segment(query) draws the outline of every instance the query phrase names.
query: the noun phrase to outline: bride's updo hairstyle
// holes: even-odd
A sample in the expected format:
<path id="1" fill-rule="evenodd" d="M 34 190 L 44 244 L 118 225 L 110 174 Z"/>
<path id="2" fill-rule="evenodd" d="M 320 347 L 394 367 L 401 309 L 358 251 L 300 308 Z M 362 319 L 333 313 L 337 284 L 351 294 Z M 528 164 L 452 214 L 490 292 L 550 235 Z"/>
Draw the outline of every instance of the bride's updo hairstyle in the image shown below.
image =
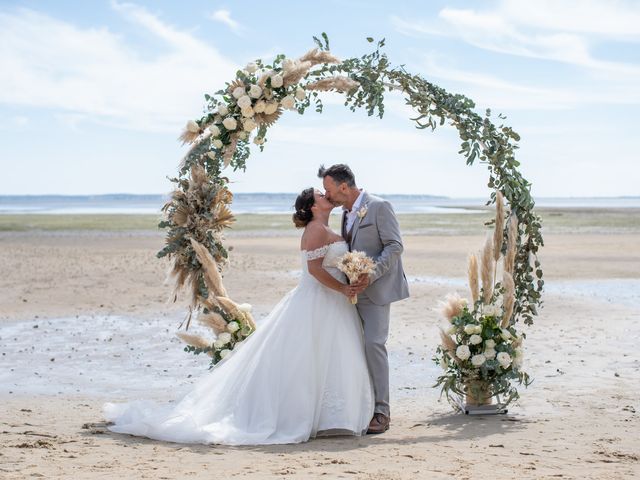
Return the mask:
<path id="1" fill-rule="evenodd" d="M 314 188 L 307 188 L 299 194 L 295 202 L 295 212 L 292 217 L 294 225 L 298 228 L 303 228 L 312 220 L 313 216 L 311 209 L 315 202 L 315 193 Z"/>

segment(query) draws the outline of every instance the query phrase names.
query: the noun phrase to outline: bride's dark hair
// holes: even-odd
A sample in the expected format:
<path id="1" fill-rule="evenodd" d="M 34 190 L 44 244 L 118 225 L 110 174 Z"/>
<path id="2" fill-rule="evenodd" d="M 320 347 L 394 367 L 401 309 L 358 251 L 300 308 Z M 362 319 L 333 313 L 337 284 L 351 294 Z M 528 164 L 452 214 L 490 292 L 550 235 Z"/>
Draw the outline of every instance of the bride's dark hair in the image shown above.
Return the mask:
<path id="1" fill-rule="evenodd" d="M 292 217 L 294 225 L 298 228 L 303 228 L 314 218 L 311 209 L 315 202 L 315 192 L 314 188 L 307 188 L 299 194 L 295 202 L 295 212 Z"/>

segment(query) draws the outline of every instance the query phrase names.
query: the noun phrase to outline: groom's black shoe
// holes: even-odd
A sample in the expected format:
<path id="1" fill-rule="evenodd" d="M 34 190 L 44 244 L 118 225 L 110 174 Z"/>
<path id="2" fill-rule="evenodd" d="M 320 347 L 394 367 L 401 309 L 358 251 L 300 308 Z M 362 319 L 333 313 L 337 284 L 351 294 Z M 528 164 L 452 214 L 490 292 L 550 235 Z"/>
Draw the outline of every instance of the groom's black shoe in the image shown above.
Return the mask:
<path id="1" fill-rule="evenodd" d="M 387 416 L 381 413 L 375 413 L 369 425 L 367 432 L 369 434 L 379 434 L 383 433 L 389 429 L 390 421 L 390 417 Z"/>

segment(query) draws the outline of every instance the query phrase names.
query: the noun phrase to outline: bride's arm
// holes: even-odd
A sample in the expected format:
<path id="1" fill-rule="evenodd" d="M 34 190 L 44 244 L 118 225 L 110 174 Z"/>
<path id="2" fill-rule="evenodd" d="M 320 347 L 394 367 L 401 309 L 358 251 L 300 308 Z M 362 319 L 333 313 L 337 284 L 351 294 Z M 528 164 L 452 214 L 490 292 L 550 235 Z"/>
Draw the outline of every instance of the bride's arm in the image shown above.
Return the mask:
<path id="1" fill-rule="evenodd" d="M 324 256 L 319 258 L 307 261 L 309 273 L 315 277 L 319 282 L 326 286 L 343 294 L 348 297 L 353 297 L 356 293 L 355 287 L 345 284 L 340 282 L 332 276 L 323 268 L 322 264 Z"/>

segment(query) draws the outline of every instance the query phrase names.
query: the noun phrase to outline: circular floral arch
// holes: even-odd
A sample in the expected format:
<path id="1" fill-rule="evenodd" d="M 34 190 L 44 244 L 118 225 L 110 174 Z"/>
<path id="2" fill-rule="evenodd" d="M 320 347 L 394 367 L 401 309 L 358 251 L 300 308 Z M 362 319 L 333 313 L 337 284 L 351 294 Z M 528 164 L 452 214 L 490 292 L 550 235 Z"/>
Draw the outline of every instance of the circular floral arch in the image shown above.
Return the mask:
<path id="1" fill-rule="evenodd" d="M 478 162 L 486 165 L 489 171 L 488 185 L 493 191 L 487 206 L 498 201 L 500 213 L 503 197 L 508 207 L 508 222 L 498 216 L 486 225 L 495 224 L 497 242 L 506 255 L 510 224 L 513 243 L 512 276 L 515 289 L 513 310 L 508 322 L 511 326 L 520 320 L 531 325 L 541 303 L 542 271 L 536 254 L 543 243 L 540 218 L 534 213 L 534 202 L 530 193 L 531 184 L 518 172 L 519 163 L 514 156 L 520 136 L 502 121 L 506 118 L 499 115 L 500 125 L 493 123 L 489 109 L 483 117 L 474 111 L 475 103 L 463 95 L 450 93 L 401 67 L 393 67 L 382 50 L 384 40 L 378 42 L 371 53 L 341 61 L 330 53 L 328 37 L 323 33 L 320 38 L 313 37 L 317 47 L 295 60 L 279 54 L 270 65 L 257 60 L 237 72 L 235 79 L 213 95 L 207 94 L 205 113 L 201 118 L 189 121 L 179 139 L 192 146 L 181 162 L 178 177 L 170 179 L 176 184 L 170 200 L 163 208 L 165 218 L 158 226 L 167 229 L 166 244 L 157 257 L 169 257 L 175 282 L 174 301 L 179 290 L 184 288 L 190 292 L 191 302 L 187 319 L 183 323 L 187 331 L 193 314 L 216 334 L 216 340 L 212 341 L 184 332 L 178 334 L 188 345 L 184 350 L 210 354 L 213 366 L 256 329 L 249 306 L 231 300 L 223 285 L 222 272 L 229 259 L 222 232 L 235 221 L 230 207 L 233 196 L 222 170 L 229 168 L 245 170 L 252 142 L 264 150 L 268 131 L 287 109 L 303 114 L 310 107 L 321 113 L 323 108 L 318 92 L 335 91 L 345 94 L 345 104 L 353 111 L 363 107 L 370 116 L 384 116 L 384 92 L 398 90 L 417 114 L 412 120 L 417 128 L 433 130 L 447 123 L 457 129 L 461 142 L 460 152 L 468 165 Z"/>

